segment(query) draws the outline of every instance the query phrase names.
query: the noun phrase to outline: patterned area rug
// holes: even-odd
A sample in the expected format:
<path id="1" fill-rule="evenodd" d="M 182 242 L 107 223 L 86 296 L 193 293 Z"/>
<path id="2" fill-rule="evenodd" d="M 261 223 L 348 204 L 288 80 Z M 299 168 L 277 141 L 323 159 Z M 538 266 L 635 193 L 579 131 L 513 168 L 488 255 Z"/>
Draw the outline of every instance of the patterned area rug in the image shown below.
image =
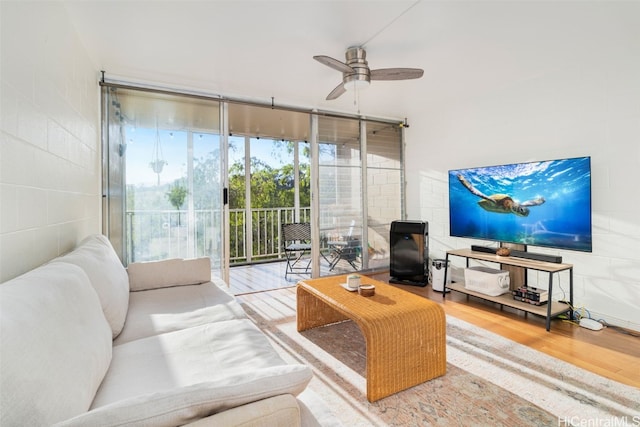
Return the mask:
<path id="1" fill-rule="evenodd" d="M 276 291 L 260 298 L 239 299 L 247 313 L 270 338 L 283 356 L 289 360 L 307 364 L 313 368 L 315 376 L 308 387 L 332 413 L 333 417 L 316 413 L 316 418 L 322 419 L 324 425 L 369 426 L 588 426 L 640 426 L 640 390 L 604 378 L 447 315 L 447 371 L 446 375 L 372 403 L 366 400 L 365 360 L 366 351 L 364 338 L 354 322 L 349 321 L 297 333 L 295 319 L 295 293 Z"/>

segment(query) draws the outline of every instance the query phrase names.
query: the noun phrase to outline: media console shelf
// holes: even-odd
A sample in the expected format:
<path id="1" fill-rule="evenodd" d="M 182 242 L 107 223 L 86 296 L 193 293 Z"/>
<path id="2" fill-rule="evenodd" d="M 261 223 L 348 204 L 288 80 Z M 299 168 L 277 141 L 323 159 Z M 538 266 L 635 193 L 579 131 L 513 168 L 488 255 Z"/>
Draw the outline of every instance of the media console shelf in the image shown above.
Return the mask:
<path id="1" fill-rule="evenodd" d="M 569 312 L 572 318 L 573 294 L 573 265 L 569 264 L 545 262 L 513 257 L 495 255 L 490 253 L 476 252 L 469 249 L 447 250 L 444 275 L 446 277 L 450 256 L 466 257 L 466 266 L 469 267 L 469 260 L 483 261 L 524 268 L 549 273 L 548 294 L 549 303 L 539 306 L 512 299 L 513 295 L 509 293 L 494 297 L 466 289 L 463 283 L 456 283 L 446 284 L 448 289 L 496 303 L 523 311 L 546 317 L 546 331 L 550 330 L 551 319 L 561 314 Z M 553 274 L 568 270 L 569 276 L 569 304 L 552 301 L 553 287 Z M 443 292 L 443 300 L 447 293 Z"/>

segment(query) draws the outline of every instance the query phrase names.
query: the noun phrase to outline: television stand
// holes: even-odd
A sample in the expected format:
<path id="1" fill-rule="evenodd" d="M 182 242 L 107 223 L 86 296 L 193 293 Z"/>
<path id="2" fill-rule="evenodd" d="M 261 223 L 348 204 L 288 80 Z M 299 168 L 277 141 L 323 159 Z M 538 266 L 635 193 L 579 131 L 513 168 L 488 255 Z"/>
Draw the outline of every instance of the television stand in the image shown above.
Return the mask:
<path id="1" fill-rule="evenodd" d="M 551 319 L 566 312 L 573 318 L 573 264 L 556 263 L 504 256 L 500 256 L 493 254 L 473 251 L 469 249 L 448 250 L 446 254 L 445 273 L 446 277 L 450 256 L 457 256 L 466 258 L 466 266 L 469 267 L 469 260 L 483 261 L 545 272 L 549 273 L 548 294 L 548 301 L 546 305 L 538 306 L 524 302 L 514 300 L 511 293 L 495 296 L 491 296 L 466 289 L 463 282 L 447 284 L 446 289 L 458 292 L 475 297 L 500 304 L 500 307 L 506 306 L 530 313 L 546 317 L 546 331 L 550 330 Z M 552 300 L 553 284 L 553 275 L 559 272 L 568 271 L 569 277 L 569 304 Z M 443 300 L 447 293 L 443 292 Z"/>

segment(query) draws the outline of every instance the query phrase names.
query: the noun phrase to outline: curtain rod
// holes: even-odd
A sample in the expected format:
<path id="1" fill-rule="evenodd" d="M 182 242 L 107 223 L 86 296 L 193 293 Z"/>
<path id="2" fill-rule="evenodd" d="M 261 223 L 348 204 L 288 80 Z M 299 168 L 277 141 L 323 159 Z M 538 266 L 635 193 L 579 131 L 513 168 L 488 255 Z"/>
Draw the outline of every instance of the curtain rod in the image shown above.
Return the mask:
<path id="1" fill-rule="evenodd" d="M 179 95 L 204 100 L 223 102 L 282 110 L 287 111 L 315 115 L 330 118 L 355 119 L 385 124 L 393 124 L 402 127 L 409 127 L 407 123 L 407 119 L 402 120 L 398 120 L 375 118 L 369 118 L 358 115 L 353 115 L 324 111 L 318 111 L 296 107 L 288 106 L 279 106 L 274 103 L 274 97 L 272 97 L 270 105 L 262 102 L 230 98 L 219 95 L 212 95 L 153 86 L 142 85 L 124 82 L 117 80 L 109 80 L 105 78 L 105 71 L 101 71 L 101 78 L 98 84 L 102 87 L 107 87 L 119 89 L 137 90 L 146 92 L 170 95 Z"/>

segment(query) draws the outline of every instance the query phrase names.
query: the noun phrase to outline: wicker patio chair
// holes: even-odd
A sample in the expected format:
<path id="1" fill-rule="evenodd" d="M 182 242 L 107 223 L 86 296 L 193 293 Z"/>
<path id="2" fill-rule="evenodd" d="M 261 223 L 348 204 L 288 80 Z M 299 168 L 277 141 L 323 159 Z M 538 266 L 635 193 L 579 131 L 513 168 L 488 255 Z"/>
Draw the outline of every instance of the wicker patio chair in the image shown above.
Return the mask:
<path id="1" fill-rule="evenodd" d="M 333 250 L 332 253 L 333 259 L 330 265 L 329 271 L 333 270 L 341 260 L 348 262 L 354 270 L 358 270 L 356 263 L 360 255 L 361 249 L 361 244 L 360 240 L 356 239 L 351 239 L 344 242 L 344 244 L 338 245 L 333 246 Z"/>
<path id="2" fill-rule="evenodd" d="M 282 224 L 282 232 L 283 248 L 287 262 L 285 274 L 285 279 L 290 274 L 311 274 L 311 230 L 310 223 L 290 223 L 288 224 Z"/>

